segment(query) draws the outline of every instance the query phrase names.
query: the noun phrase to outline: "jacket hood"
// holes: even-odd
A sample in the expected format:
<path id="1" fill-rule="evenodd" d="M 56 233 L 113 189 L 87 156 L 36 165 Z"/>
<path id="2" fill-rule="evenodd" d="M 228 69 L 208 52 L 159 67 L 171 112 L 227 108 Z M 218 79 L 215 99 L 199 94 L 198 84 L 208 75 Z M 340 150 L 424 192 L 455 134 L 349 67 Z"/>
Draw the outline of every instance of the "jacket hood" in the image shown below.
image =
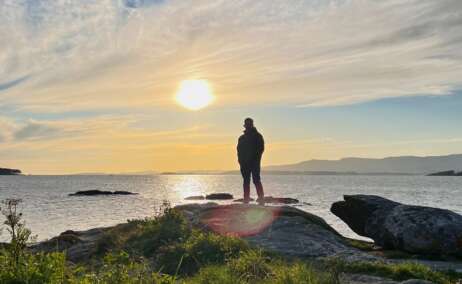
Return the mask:
<path id="1" fill-rule="evenodd" d="M 257 127 L 253 127 L 249 129 L 245 129 L 244 132 L 243 130 L 244 134 L 255 133 L 253 132 L 258 132 L 256 128 Z"/>

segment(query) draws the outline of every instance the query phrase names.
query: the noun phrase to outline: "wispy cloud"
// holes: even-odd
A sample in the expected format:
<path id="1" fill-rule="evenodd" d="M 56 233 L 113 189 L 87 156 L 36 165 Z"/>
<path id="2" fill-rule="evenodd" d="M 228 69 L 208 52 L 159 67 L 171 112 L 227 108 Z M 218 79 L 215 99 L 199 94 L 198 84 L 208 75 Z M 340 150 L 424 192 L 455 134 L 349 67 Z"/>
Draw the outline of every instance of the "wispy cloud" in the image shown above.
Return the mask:
<path id="1" fill-rule="evenodd" d="M 11 90 L 9 95 L 3 96 L 3 103 L 18 103 L 25 108 L 47 109 L 54 103 L 78 109 L 113 107 L 120 107 L 127 103 L 134 107 L 140 107 L 170 104 L 170 99 L 180 79 L 197 76 L 209 78 L 222 97 L 221 101 L 232 104 L 277 103 L 282 100 L 300 106 L 346 104 L 388 97 L 419 95 L 445 95 L 460 87 L 462 79 L 462 17 L 459 12 L 462 6 L 459 0 L 387 1 L 312 1 L 306 0 L 261 2 L 257 1 L 183 1 L 137 0 L 84 2 L 52 1 L 18 1 L 6 0 L 0 9 L 1 38 L 0 77 L 12 80 L 27 73 L 41 74 L 28 81 L 27 90 Z"/>
<path id="2" fill-rule="evenodd" d="M 209 80 L 217 97 L 216 106 L 233 111 L 238 106 L 268 106 L 310 107 L 351 104 L 384 98 L 423 95 L 449 95 L 462 87 L 462 2 L 458 0 L 392 0 L 386 1 L 364 0 L 285 0 L 263 1 L 241 0 L 102 0 L 98 1 L 16 0 L 2 0 L 0 7 L 0 110 L 9 110 L 0 119 L 1 157 L 11 156 L 9 161 L 33 159 L 40 160 L 37 155 L 46 153 L 57 167 L 62 160 L 84 158 L 98 166 L 117 164 L 110 156 L 133 158 L 133 164 L 143 160 L 144 169 L 149 168 L 148 161 L 175 166 L 174 157 L 180 155 L 186 160 L 213 161 L 217 167 L 234 164 L 234 139 L 229 134 L 240 130 L 227 126 L 226 130 L 210 132 L 205 125 L 194 129 L 192 120 L 185 124 L 172 126 L 168 117 L 156 117 L 156 113 L 169 112 L 174 105 L 173 96 L 181 80 L 200 77 Z M 291 160 L 299 159 L 300 155 L 322 157 L 348 155 L 354 145 L 361 145 L 370 141 L 338 142 L 316 138 L 300 141 L 288 137 L 287 141 L 273 143 L 275 162 L 287 162 L 289 149 Z M 145 123 L 164 127 L 140 128 L 140 113 L 152 113 Z M 432 144 L 450 143 L 454 148 L 458 141 L 427 141 Z M 198 157 L 205 148 L 216 154 Z M 72 119 L 74 113 L 94 113 Z M 56 119 L 32 119 L 36 114 Z M 224 162 L 224 152 L 231 157 Z M 139 156 L 147 153 L 148 159 Z M 394 146 L 408 149 L 401 144 Z"/>

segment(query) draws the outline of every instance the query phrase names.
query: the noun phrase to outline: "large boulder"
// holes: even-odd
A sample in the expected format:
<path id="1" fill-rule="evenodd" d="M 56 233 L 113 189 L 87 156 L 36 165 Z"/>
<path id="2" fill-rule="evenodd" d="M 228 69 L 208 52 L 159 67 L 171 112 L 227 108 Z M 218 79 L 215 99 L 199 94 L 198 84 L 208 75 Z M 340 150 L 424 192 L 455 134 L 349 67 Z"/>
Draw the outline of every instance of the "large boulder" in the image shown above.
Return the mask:
<path id="1" fill-rule="evenodd" d="M 331 208 L 331 212 L 341 219 L 355 232 L 360 235 L 373 239 L 376 244 L 387 249 L 396 249 L 419 254 L 456 255 L 462 257 L 462 216 L 451 211 L 442 209 L 420 206 L 407 205 L 392 201 L 378 196 L 368 195 L 345 195 L 343 201 L 334 203 Z"/>
<path id="2" fill-rule="evenodd" d="M 202 230 L 211 231 L 219 234 L 236 236 L 246 239 L 250 244 L 291 257 L 307 257 L 311 258 L 326 257 L 341 257 L 345 259 L 357 259 L 366 260 L 372 257 L 350 246 L 345 239 L 321 218 L 317 216 L 289 206 L 266 206 L 235 204 L 225 205 L 219 205 L 215 203 L 207 203 L 205 204 L 189 204 L 177 206 L 194 226 Z"/>
<path id="3" fill-rule="evenodd" d="M 105 231 L 110 228 L 95 228 L 85 231 L 73 231 L 69 230 L 62 233 L 58 236 L 48 240 L 35 244 L 30 247 L 31 251 L 36 252 L 44 252 L 48 253 L 57 251 L 66 253 L 66 260 L 77 263 L 78 262 L 87 261 L 96 253 L 98 240 L 103 239 Z"/>

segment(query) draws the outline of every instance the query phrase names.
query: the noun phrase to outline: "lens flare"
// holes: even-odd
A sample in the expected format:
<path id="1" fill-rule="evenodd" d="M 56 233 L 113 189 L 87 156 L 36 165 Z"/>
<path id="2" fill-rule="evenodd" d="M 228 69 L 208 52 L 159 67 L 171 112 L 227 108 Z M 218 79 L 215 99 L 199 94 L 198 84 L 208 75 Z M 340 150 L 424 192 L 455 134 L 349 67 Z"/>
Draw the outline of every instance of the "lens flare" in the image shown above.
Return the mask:
<path id="1" fill-rule="evenodd" d="M 263 231 L 270 226 L 279 215 L 279 211 L 277 207 L 261 207 L 241 205 L 231 205 L 227 206 L 214 207 L 201 217 L 202 222 L 215 232 L 224 235 L 243 237 L 255 235 Z"/>

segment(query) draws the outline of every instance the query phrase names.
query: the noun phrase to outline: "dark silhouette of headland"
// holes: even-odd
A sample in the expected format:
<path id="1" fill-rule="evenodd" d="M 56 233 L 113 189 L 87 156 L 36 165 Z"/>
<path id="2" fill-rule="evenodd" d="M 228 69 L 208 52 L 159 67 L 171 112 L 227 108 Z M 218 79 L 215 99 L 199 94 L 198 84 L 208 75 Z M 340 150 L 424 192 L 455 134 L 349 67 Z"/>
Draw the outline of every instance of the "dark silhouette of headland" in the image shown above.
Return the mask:
<path id="1" fill-rule="evenodd" d="M 0 169 L 0 175 L 18 175 L 22 174 L 21 170 L 17 169 L 1 168 Z"/>

